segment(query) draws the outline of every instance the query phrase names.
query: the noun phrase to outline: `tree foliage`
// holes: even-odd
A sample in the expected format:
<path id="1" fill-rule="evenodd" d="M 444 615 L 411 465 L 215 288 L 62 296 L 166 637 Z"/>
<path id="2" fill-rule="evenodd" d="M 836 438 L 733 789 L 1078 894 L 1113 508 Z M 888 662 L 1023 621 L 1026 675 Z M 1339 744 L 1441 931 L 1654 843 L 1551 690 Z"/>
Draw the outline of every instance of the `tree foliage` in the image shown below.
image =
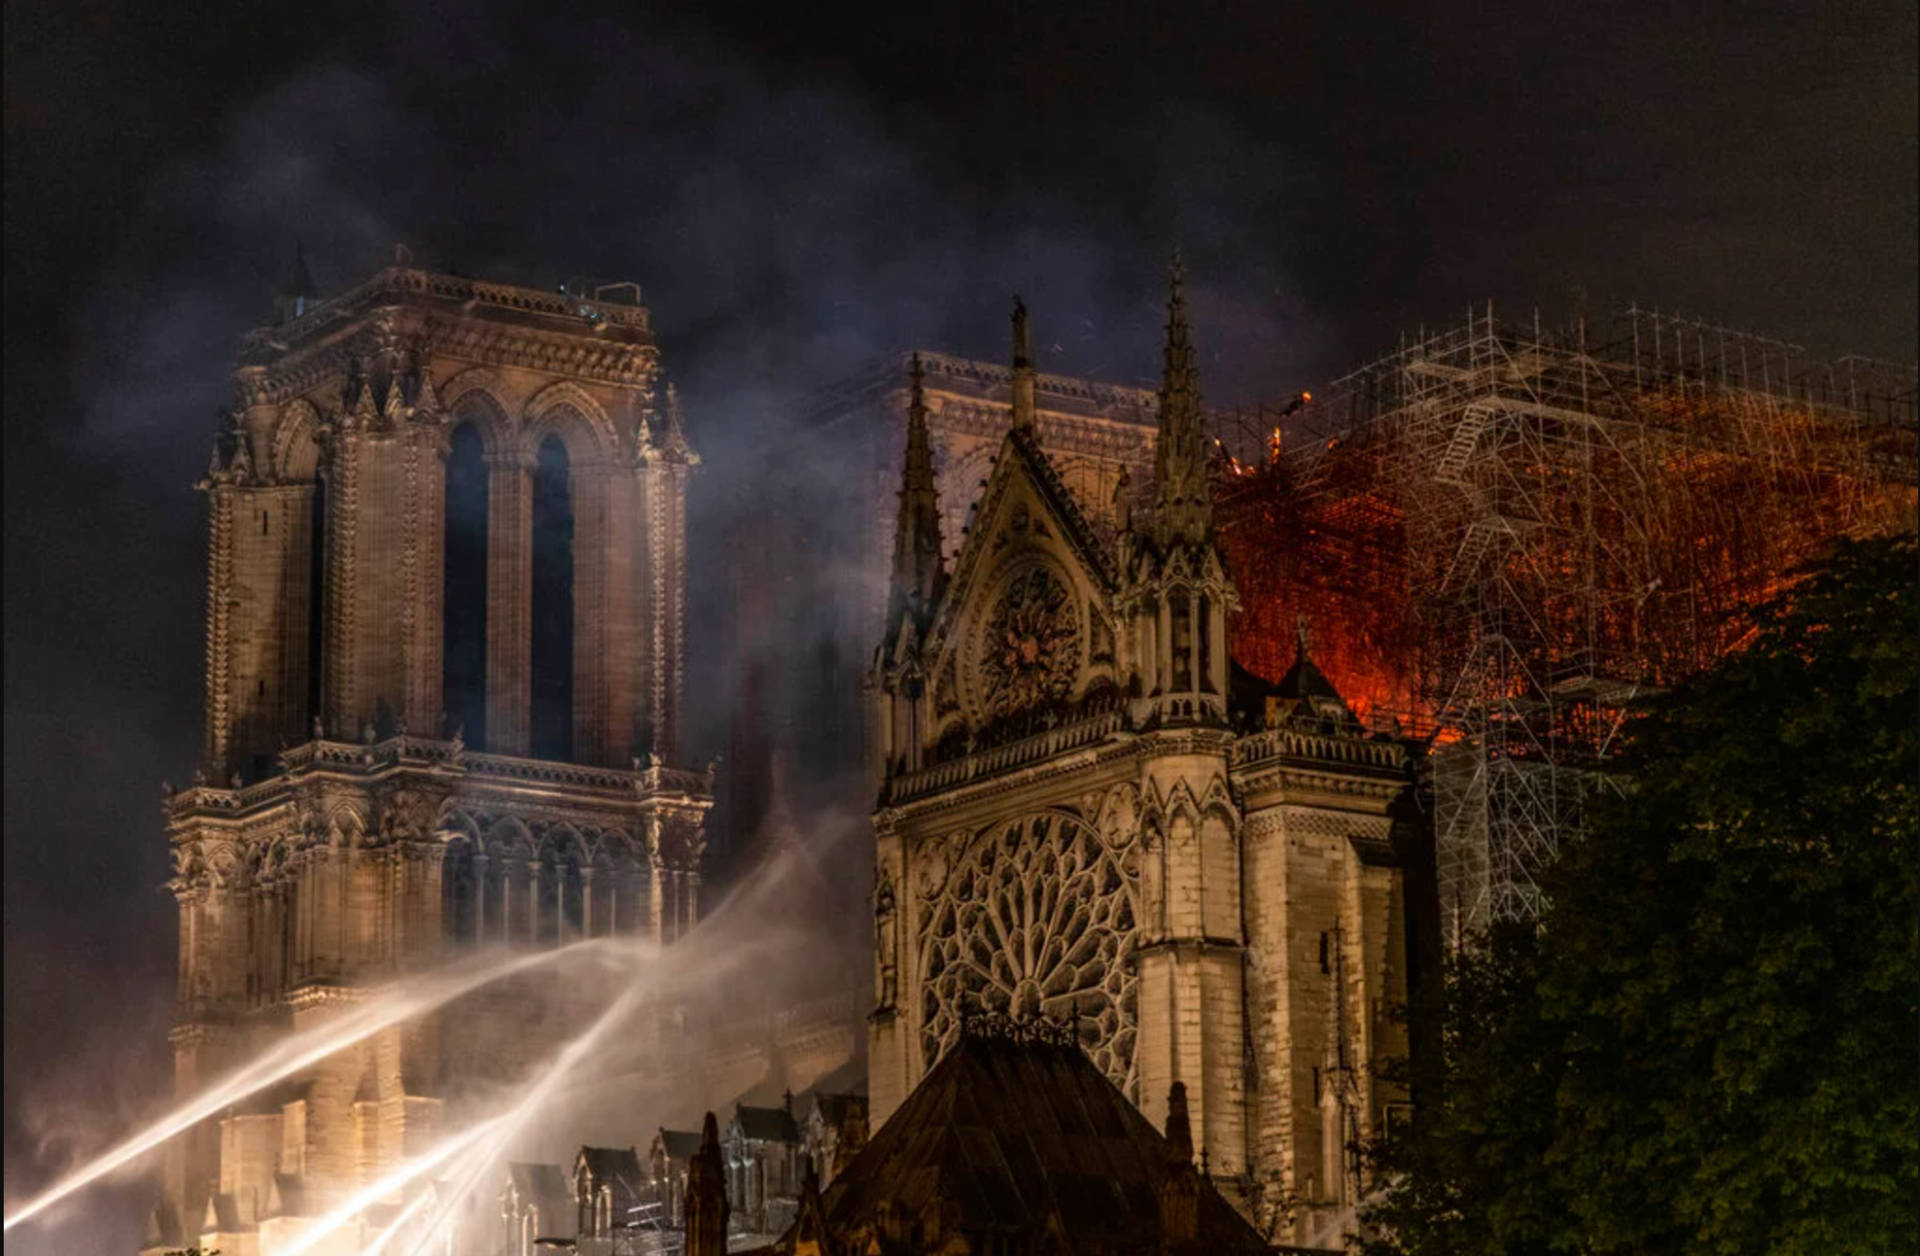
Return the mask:
<path id="1" fill-rule="evenodd" d="M 1544 882 L 1551 902 L 1538 928 L 1500 927 L 1448 974 L 1441 1083 L 1409 1133 L 1381 1150 L 1391 1185 L 1369 1216 L 1388 1236 L 1377 1249 L 1403 1253 L 1914 1252 L 1920 1245 L 1920 790 L 1920 615 L 1913 539 L 1847 542 L 1761 613 L 1750 645 L 1649 706 L 1629 730 L 1622 795 L 1596 802 L 1587 837 L 1566 847 Z"/>

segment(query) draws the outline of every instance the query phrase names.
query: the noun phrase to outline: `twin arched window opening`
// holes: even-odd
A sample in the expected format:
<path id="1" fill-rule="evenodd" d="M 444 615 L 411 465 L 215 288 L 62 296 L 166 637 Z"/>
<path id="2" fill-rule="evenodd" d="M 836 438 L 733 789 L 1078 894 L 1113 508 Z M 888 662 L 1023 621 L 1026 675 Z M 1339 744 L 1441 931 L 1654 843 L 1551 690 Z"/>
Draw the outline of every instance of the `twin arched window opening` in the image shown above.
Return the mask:
<path id="1" fill-rule="evenodd" d="M 478 426 L 469 420 L 458 424 L 451 434 L 445 484 L 443 640 L 443 695 L 450 724 L 459 728 L 468 747 L 488 749 L 489 628 L 492 534 L 492 473 Z M 565 443 L 551 434 L 539 445 L 531 476 L 530 558 L 527 587 L 530 604 L 528 753 L 542 759 L 571 760 L 574 752 L 574 516 L 572 467 Z"/>

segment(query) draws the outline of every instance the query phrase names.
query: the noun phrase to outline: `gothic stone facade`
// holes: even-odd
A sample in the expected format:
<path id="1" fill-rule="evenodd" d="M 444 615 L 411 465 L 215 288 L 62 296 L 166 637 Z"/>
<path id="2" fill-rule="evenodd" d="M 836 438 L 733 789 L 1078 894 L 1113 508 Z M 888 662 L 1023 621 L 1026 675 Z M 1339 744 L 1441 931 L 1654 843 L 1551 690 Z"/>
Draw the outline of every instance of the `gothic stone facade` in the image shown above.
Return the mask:
<path id="1" fill-rule="evenodd" d="M 672 395 L 662 398 L 650 318 L 631 285 L 587 297 L 490 284 L 414 269 L 403 256 L 357 288 L 317 305 L 302 271 L 282 296 L 279 324 L 248 335 L 236 377 L 238 402 L 202 485 L 211 511 L 203 768 L 165 806 L 180 916 L 179 1013 L 173 1034 L 178 1092 L 191 1094 L 265 1040 L 360 1000 L 365 988 L 479 942 L 531 947 L 618 933 L 669 941 L 695 921 L 711 777 L 673 767 L 683 694 L 684 488 L 695 464 Z M 174 1236 L 200 1237 L 205 1222 L 234 1256 L 256 1250 L 277 1211 L 315 1214 L 424 1144 L 465 1059 L 433 1018 L 385 1031 L 325 1061 L 290 1087 L 181 1138 L 167 1168 Z"/>
<path id="2" fill-rule="evenodd" d="M 1351 1207 L 1363 1185 L 1351 1146 L 1380 1127 L 1403 1094 L 1378 1076 L 1378 1064 L 1406 1051 L 1392 1008 L 1405 1001 L 1406 937 L 1393 814 L 1408 785 L 1403 747 L 1367 736 L 1306 659 L 1278 688 L 1259 688 L 1231 665 L 1225 626 L 1237 598 L 1213 540 L 1210 492 L 1190 343 L 1176 287 L 1155 437 L 1150 512 L 1117 493 L 1108 530 L 1097 526 L 1035 431 L 1035 377 L 1025 349 L 1024 313 L 1017 312 L 1010 419 L 957 555 L 942 543 L 953 516 L 938 499 L 924 370 L 913 370 L 886 636 L 871 678 L 880 796 L 875 825 L 876 1009 L 870 1019 L 870 1095 L 877 1129 L 959 1038 L 968 1016 L 999 1013 L 1073 1020 L 1089 1055 L 1157 1125 L 1175 1081 L 1190 1097 L 1193 1140 L 1215 1180 L 1261 1225 L 1288 1214 L 1278 1236 L 1305 1240 Z"/>
<path id="3" fill-rule="evenodd" d="M 869 731 L 860 690 L 871 643 L 882 630 L 887 595 L 886 554 L 893 540 L 893 509 L 908 416 L 905 356 L 847 378 L 811 397 L 799 408 L 790 439 L 766 444 L 759 482 L 775 485 L 778 499 L 806 504 L 791 514 L 805 525 L 769 539 L 755 524 L 733 547 L 734 658 L 740 662 L 722 801 L 742 834 L 756 829 L 770 793 L 771 762 L 780 733 L 774 713 L 806 711 L 807 733 L 801 748 L 817 748 L 817 761 L 802 756 L 801 768 L 832 772 Z M 1146 390 L 1042 373 L 1034 379 L 1038 437 L 1098 534 L 1112 539 L 1122 482 L 1137 494 L 1148 484 L 1152 459 L 1155 394 Z M 1004 434 L 1012 377 L 1006 365 L 922 351 L 923 396 L 945 556 L 955 559 L 969 513 Z"/>

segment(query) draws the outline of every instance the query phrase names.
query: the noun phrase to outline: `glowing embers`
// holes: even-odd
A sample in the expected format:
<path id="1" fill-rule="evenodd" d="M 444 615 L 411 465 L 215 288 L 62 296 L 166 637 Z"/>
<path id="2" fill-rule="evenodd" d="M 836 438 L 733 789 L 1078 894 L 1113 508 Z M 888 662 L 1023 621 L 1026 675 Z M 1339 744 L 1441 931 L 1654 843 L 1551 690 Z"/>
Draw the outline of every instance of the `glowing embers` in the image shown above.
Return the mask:
<path id="1" fill-rule="evenodd" d="M 915 852 L 917 890 L 926 902 L 920 935 L 924 1064 L 928 1068 L 955 1043 L 964 1016 L 989 1012 L 1077 1021 L 1082 1044 L 1100 1068 L 1126 1090 L 1134 1084 L 1135 978 L 1124 960 L 1137 931 L 1137 876 L 1088 824 L 1068 812 L 1046 811 L 1001 824 L 970 837 L 963 834 L 927 843 Z"/>

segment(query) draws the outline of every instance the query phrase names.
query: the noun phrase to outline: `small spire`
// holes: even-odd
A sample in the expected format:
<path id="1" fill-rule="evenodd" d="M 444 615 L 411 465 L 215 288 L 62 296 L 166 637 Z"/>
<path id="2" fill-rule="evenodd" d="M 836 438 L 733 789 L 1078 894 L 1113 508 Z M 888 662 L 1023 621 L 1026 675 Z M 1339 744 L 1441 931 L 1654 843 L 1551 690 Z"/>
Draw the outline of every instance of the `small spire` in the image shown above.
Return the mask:
<path id="1" fill-rule="evenodd" d="M 1186 1090 L 1183 1082 L 1175 1081 L 1170 1089 L 1168 1112 L 1165 1131 L 1170 1147 L 1170 1153 L 1182 1163 L 1191 1163 L 1193 1156 L 1193 1147 Z"/>
<path id="2" fill-rule="evenodd" d="M 688 449 L 685 431 L 685 418 L 676 383 L 669 378 L 666 389 L 666 400 L 664 422 L 661 444 L 668 452 L 681 453 Z"/>
<path id="3" fill-rule="evenodd" d="M 1295 633 L 1298 659 L 1303 661 L 1309 658 L 1310 630 L 1309 620 L 1306 614 L 1302 613 L 1296 616 L 1296 629 Z"/>
<path id="4" fill-rule="evenodd" d="M 277 321 L 283 324 L 301 316 L 316 302 L 318 292 L 310 273 L 304 254 L 303 242 L 296 238 L 294 259 L 291 268 L 275 294 L 274 307 Z"/>
<path id="5" fill-rule="evenodd" d="M 684 1256 L 725 1256 L 727 1248 L 727 1231 L 730 1209 L 726 1194 L 726 1171 L 722 1160 L 716 1116 L 709 1110 L 704 1117 L 699 1148 L 691 1158 L 687 1169 L 684 1214 Z"/>
<path id="6" fill-rule="evenodd" d="M 911 358 L 908 418 L 903 473 L 896 524 L 888 630 L 891 637 L 907 607 L 923 609 L 933 600 L 944 572 L 939 512 L 924 387 L 924 369 L 919 353 Z"/>
<path id="7" fill-rule="evenodd" d="M 1023 301 L 1016 295 L 1012 313 L 1012 426 L 1015 430 L 1032 429 L 1035 425 L 1035 376 L 1027 311 Z"/>
<path id="8" fill-rule="evenodd" d="M 1184 263 L 1176 247 L 1170 264 L 1163 379 L 1160 391 L 1156 451 L 1155 531 L 1161 545 L 1207 541 L 1211 531 L 1212 501 L 1206 473 L 1205 442 L 1194 351 L 1184 297 Z"/>

